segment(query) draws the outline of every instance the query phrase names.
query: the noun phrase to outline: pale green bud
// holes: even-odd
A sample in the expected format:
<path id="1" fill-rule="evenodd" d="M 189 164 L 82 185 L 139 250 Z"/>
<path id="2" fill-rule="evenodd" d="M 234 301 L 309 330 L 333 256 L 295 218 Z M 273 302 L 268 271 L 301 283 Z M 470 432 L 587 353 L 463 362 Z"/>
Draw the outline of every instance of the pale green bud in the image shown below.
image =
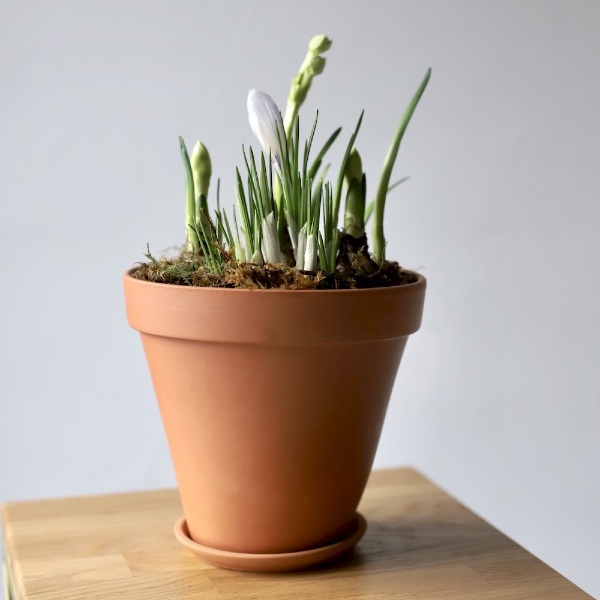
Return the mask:
<path id="1" fill-rule="evenodd" d="M 212 173 L 212 168 L 210 156 L 208 151 L 201 141 L 198 141 L 193 150 L 190 160 L 192 170 L 196 197 L 201 195 L 207 198 L 210 181 Z"/>
<path id="2" fill-rule="evenodd" d="M 344 175 L 345 183 L 349 186 L 353 178 L 354 179 L 360 182 L 362 178 L 363 173 L 362 162 L 360 155 L 357 150 L 353 147 L 349 155 L 345 166 Z"/>
<path id="3" fill-rule="evenodd" d="M 324 35 L 317 35 L 312 38 L 309 43 L 309 50 L 315 53 L 319 54 L 326 51 L 331 47 L 332 41 Z"/>
<path id="4" fill-rule="evenodd" d="M 353 179 L 348 189 L 346 199 L 344 219 L 344 233 L 348 234 L 356 238 L 360 238 L 364 234 L 365 218 L 366 179 L 363 175 L 362 182 Z"/>
<path id="5" fill-rule="evenodd" d="M 312 60 L 309 67 L 312 75 L 318 75 L 322 73 L 325 67 L 326 59 L 320 56 L 315 56 Z"/>
<path id="6" fill-rule="evenodd" d="M 366 180 L 362 168 L 362 160 L 356 148 L 352 148 L 347 160 L 344 171 L 344 182 L 347 189 L 344 222 L 344 232 L 356 238 L 360 238 L 364 233 L 366 194 Z"/>

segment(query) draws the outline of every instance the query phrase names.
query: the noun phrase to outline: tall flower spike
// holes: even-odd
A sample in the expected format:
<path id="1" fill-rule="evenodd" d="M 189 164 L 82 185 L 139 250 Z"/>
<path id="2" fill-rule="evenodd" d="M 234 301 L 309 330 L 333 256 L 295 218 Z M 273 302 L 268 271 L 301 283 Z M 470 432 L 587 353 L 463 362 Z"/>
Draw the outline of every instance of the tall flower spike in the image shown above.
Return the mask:
<path id="1" fill-rule="evenodd" d="M 253 132 L 262 145 L 265 154 L 270 154 L 273 164 L 281 179 L 282 177 L 282 162 L 285 158 L 286 150 L 286 138 L 281 114 L 274 100 L 266 93 L 253 89 L 248 93 L 247 106 L 250 125 Z"/>
<path id="2" fill-rule="evenodd" d="M 288 135 L 291 134 L 292 127 L 296 116 L 307 95 L 314 77 L 322 73 L 325 67 L 326 59 L 320 55 L 325 52 L 330 48 L 332 41 L 324 35 L 317 35 L 310 40 L 307 54 L 298 72 L 293 79 L 290 90 L 287 103 L 284 122 L 285 130 Z"/>

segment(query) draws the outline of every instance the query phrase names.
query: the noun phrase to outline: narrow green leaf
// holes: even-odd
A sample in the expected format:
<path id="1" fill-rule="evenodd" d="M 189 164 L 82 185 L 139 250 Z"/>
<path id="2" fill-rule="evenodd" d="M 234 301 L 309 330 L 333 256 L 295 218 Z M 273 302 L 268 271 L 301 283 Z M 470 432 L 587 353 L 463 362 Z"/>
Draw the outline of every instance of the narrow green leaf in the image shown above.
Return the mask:
<path id="1" fill-rule="evenodd" d="M 320 264 L 319 266 L 320 270 L 326 272 L 330 272 L 331 270 L 329 266 L 328 258 L 322 234 L 319 231 L 318 236 L 318 248 L 319 260 Z"/>
<path id="2" fill-rule="evenodd" d="M 186 192 L 186 209 L 185 213 L 186 235 L 187 242 L 192 251 L 197 252 L 199 248 L 199 243 L 198 236 L 195 229 L 196 213 L 196 200 L 194 188 L 193 174 L 187 149 L 183 138 L 179 135 L 180 149 L 185 170 Z"/>
<path id="3" fill-rule="evenodd" d="M 317 110 L 309 138 L 305 145 L 304 158 L 303 164 L 304 162 L 303 170 L 305 173 L 308 169 L 308 161 L 316 129 L 319 114 Z"/>
<path id="4" fill-rule="evenodd" d="M 342 130 L 342 128 L 340 127 L 334 131 L 325 143 L 313 162 L 312 166 L 309 170 L 309 178 L 314 179 L 325 155 L 337 138 Z"/>
<path id="5" fill-rule="evenodd" d="M 375 201 L 373 229 L 372 231 L 373 249 L 376 262 L 382 263 L 385 257 L 385 239 L 383 225 L 383 221 L 386 198 L 392 171 L 403 136 L 414 112 L 428 84 L 431 74 L 431 68 L 429 68 L 424 78 L 405 111 L 388 151 L 384 164 Z"/>

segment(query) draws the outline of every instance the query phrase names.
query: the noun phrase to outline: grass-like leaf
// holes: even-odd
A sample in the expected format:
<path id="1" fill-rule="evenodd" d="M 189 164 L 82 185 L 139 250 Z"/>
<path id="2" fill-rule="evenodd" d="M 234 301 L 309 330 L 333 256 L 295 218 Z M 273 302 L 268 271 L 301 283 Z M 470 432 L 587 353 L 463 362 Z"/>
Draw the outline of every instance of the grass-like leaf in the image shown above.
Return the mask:
<path id="1" fill-rule="evenodd" d="M 414 112 L 426 88 L 431 75 L 431 68 L 429 68 L 422 82 L 410 102 L 400 122 L 387 154 L 381 176 L 375 201 L 373 229 L 372 237 L 373 245 L 373 251 L 376 261 L 381 264 L 385 257 L 385 246 L 386 244 L 384 235 L 383 222 L 386 198 L 392 171 L 403 136 Z"/>

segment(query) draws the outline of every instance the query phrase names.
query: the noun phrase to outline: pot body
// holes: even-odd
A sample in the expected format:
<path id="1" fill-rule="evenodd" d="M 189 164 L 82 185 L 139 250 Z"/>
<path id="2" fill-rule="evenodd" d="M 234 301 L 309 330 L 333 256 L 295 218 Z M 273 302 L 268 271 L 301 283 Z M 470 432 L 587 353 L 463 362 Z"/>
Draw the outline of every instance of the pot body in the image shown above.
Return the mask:
<path id="1" fill-rule="evenodd" d="M 246 553 L 273 553 L 292 552 L 321 545 L 342 536 L 353 518 L 371 470 L 393 384 L 408 335 L 419 329 L 425 290 L 425 278 L 405 286 L 367 290 L 297 291 L 196 288 L 142 282 L 126 274 L 124 280 L 127 313 L 130 326 L 140 331 L 171 452 L 182 504 L 191 537 L 200 544 L 223 550 Z"/>

